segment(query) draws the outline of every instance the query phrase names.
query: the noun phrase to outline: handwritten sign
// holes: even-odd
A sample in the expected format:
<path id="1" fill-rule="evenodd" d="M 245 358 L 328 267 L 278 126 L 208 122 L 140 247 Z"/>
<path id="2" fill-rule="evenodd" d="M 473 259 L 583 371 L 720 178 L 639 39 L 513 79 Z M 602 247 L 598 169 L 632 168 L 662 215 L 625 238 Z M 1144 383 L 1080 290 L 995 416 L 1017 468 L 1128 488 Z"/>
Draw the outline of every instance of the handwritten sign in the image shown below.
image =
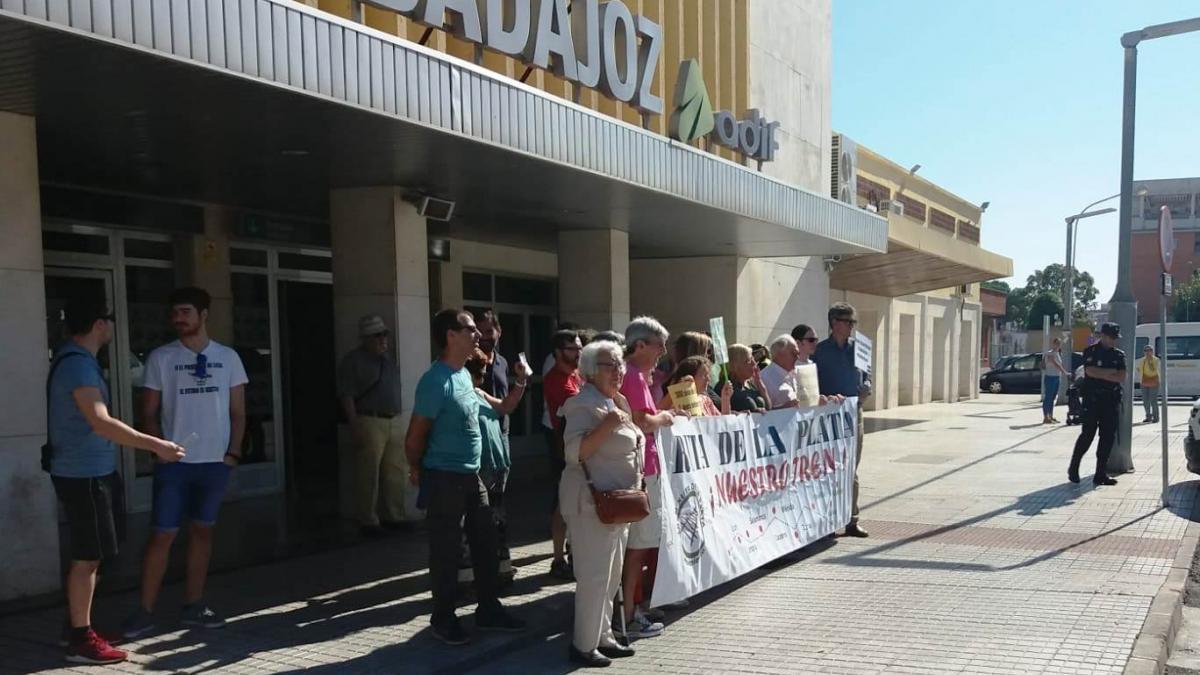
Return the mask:
<path id="1" fill-rule="evenodd" d="M 695 417 L 704 416 L 704 408 L 700 396 L 697 392 L 694 380 L 690 376 L 667 388 L 673 405 L 691 416 Z"/>
<path id="2" fill-rule="evenodd" d="M 873 343 L 868 337 L 859 331 L 855 331 L 854 339 L 855 343 L 855 367 L 866 373 L 871 373 L 871 367 Z"/>
<path id="3" fill-rule="evenodd" d="M 795 374 L 796 399 L 805 407 L 816 407 L 819 403 L 819 382 L 817 365 L 813 363 L 796 365 Z"/>
<path id="4" fill-rule="evenodd" d="M 709 319 L 710 331 L 713 343 L 713 351 L 715 362 L 718 366 L 729 362 L 728 354 L 728 349 L 723 321 L 723 317 L 717 317 Z"/>

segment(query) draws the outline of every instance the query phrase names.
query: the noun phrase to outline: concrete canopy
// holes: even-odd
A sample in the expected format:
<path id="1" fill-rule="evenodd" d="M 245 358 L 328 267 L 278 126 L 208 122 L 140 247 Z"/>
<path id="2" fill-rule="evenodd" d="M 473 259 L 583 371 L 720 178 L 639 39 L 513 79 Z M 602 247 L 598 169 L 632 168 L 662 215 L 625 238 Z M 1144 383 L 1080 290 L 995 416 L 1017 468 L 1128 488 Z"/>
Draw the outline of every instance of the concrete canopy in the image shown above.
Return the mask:
<path id="1" fill-rule="evenodd" d="M 319 219 L 328 218 L 328 190 L 347 186 L 396 185 L 457 202 L 455 219 L 431 233 L 551 249 L 558 230 L 615 228 L 629 233 L 631 255 L 638 257 L 733 255 L 760 257 L 878 252 L 886 248 L 886 221 L 876 216 L 586 109 L 452 57 L 304 6 L 275 0 L 0 0 L 0 109 L 37 117 L 41 181 L 203 201 Z"/>

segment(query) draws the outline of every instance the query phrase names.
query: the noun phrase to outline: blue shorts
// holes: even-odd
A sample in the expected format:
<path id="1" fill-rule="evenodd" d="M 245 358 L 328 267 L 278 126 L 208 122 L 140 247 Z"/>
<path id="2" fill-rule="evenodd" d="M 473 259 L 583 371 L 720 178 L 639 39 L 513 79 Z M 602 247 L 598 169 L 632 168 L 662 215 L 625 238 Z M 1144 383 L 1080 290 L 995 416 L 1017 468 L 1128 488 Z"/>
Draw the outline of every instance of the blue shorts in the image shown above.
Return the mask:
<path id="1" fill-rule="evenodd" d="M 153 510 L 152 523 L 155 530 L 176 531 L 186 519 L 197 524 L 210 526 L 214 525 L 228 483 L 231 467 L 223 462 L 193 463 L 176 462 L 168 464 L 157 464 L 153 482 Z"/>

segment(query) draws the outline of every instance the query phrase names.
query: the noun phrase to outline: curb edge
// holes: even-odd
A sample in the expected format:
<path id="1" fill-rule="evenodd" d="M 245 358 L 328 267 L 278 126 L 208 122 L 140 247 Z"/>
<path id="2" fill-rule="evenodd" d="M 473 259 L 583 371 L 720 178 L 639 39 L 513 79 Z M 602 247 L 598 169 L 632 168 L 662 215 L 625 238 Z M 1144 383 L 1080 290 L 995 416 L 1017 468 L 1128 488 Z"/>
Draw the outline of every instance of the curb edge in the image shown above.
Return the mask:
<path id="1" fill-rule="evenodd" d="M 1145 620 L 1133 644 L 1129 660 L 1123 671 L 1123 675 L 1161 675 L 1164 671 L 1182 620 L 1182 607 L 1187 579 L 1193 557 L 1200 542 L 1200 524 L 1193 519 L 1200 514 L 1200 502 L 1196 502 L 1192 510 L 1192 518 L 1181 541 L 1169 573 L 1151 603 Z"/>

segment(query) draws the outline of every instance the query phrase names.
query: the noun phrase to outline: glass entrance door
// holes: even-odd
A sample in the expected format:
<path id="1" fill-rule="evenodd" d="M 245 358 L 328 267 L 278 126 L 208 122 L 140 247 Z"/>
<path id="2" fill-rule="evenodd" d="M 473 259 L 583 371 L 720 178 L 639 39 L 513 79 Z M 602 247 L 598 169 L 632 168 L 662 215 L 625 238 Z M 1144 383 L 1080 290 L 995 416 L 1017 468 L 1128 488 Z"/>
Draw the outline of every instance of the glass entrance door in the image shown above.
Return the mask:
<path id="1" fill-rule="evenodd" d="M 105 270 L 59 268 L 47 267 L 45 271 L 46 321 L 48 343 L 47 359 L 67 340 L 71 337 L 65 323 L 65 308 L 73 298 L 103 298 L 111 312 L 115 311 L 112 272 Z M 121 398 L 118 394 L 125 382 L 119 373 L 127 372 L 118 362 L 122 360 L 114 357 L 114 343 L 110 343 L 100 350 L 97 357 L 110 392 L 110 414 L 121 418 Z M 119 333 L 123 318 L 118 314 L 116 325 Z M 121 462 L 123 475 L 127 475 L 126 466 Z"/>
<path id="2" fill-rule="evenodd" d="M 287 498 L 286 536 L 291 539 L 336 522 L 338 511 L 337 421 L 336 412 L 331 254 L 327 249 L 298 248 L 237 241 L 230 248 L 235 347 L 247 369 L 250 382 L 246 389 L 247 435 L 242 452 L 246 458 L 243 487 L 253 489 L 249 481 L 278 490 L 282 488 Z"/>
<path id="3" fill-rule="evenodd" d="M 313 321 L 312 316 L 332 316 L 333 290 L 331 284 L 282 278 L 277 283 L 283 418 L 283 443 L 288 453 L 286 484 L 292 530 L 320 530 L 336 524 L 339 516 L 339 485 L 338 426 L 336 387 L 336 359 L 332 321 Z"/>

